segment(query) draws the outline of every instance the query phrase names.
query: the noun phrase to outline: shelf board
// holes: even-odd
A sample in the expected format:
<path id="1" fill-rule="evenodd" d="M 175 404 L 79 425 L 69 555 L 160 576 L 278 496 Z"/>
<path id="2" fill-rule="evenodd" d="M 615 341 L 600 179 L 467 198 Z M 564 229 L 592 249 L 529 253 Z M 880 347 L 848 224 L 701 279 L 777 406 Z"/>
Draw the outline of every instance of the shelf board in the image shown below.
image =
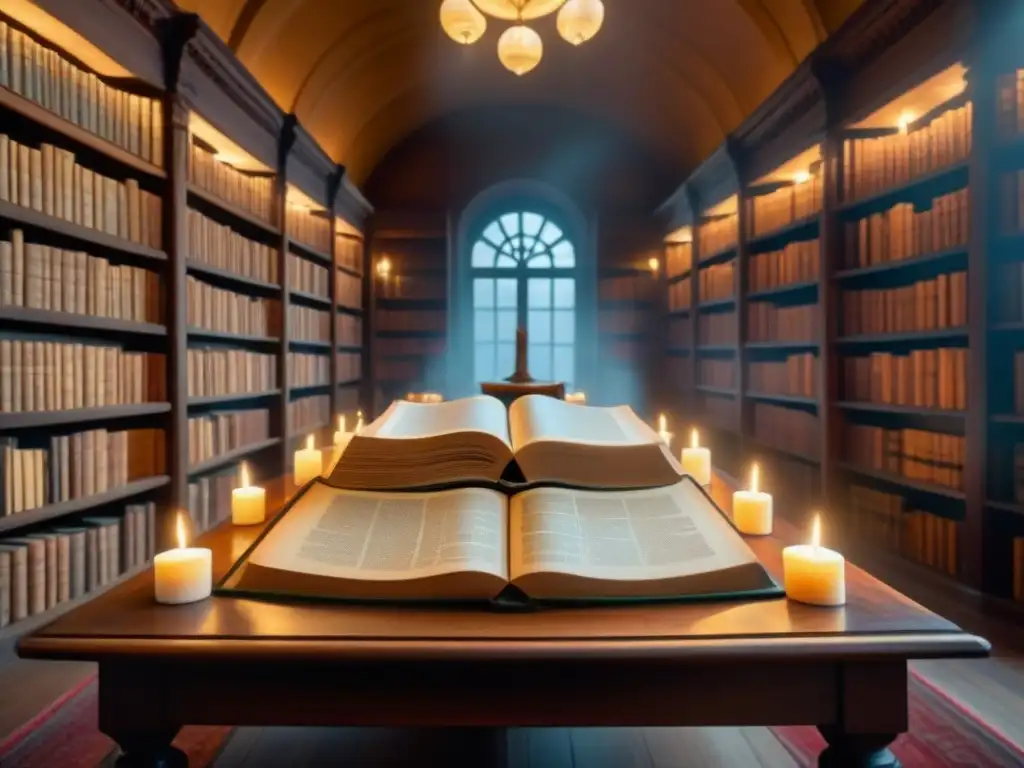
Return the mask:
<path id="1" fill-rule="evenodd" d="M 226 466 L 264 450 L 281 442 L 280 438 L 272 438 L 228 451 L 201 462 L 195 464 L 189 467 L 188 474 L 192 476 L 207 473 Z"/>
<path id="2" fill-rule="evenodd" d="M 361 317 L 364 313 L 363 308 L 339 304 L 337 307 L 337 312 Z"/>
<path id="3" fill-rule="evenodd" d="M 302 291 L 292 289 L 289 292 L 291 300 L 297 300 L 301 303 L 318 308 L 329 310 L 333 307 L 330 299 L 322 296 Z"/>
<path id="4" fill-rule="evenodd" d="M 839 462 L 838 467 L 852 473 L 882 481 L 898 487 L 942 497 L 956 501 L 963 501 L 966 497 L 963 491 L 930 483 L 913 480 L 894 473 L 864 467 L 847 462 Z"/>
<path id="5" fill-rule="evenodd" d="M 928 266 L 945 271 L 954 266 L 967 266 L 967 245 L 961 245 L 956 247 L 900 260 L 891 261 L 838 271 L 833 278 L 841 282 L 850 281 L 874 275 L 889 274 L 913 270 Z"/>
<path id="6" fill-rule="evenodd" d="M 199 339 L 215 341 L 221 341 L 242 344 L 278 345 L 281 340 L 277 337 L 267 337 L 207 330 L 189 326 L 187 330 L 188 339 Z"/>
<path id="7" fill-rule="evenodd" d="M 736 389 L 724 387 L 718 387 L 707 385 L 701 385 L 699 384 L 695 386 L 696 391 L 712 395 L 732 398 L 736 397 L 738 393 Z"/>
<path id="8" fill-rule="evenodd" d="M 1020 332 L 1024 331 L 1024 321 L 1001 321 L 992 324 L 989 329 L 993 332 L 1008 333 Z"/>
<path id="9" fill-rule="evenodd" d="M 146 245 L 134 242 L 94 229 L 60 219 L 35 210 L 5 201 L 0 201 L 0 218 L 21 225 L 65 237 L 96 248 L 113 251 L 158 263 L 166 262 L 167 258 L 164 252 Z M 94 249 L 86 248 L 94 255 L 103 255 Z"/>
<path id="10" fill-rule="evenodd" d="M 362 378 L 354 379 L 339 381 L 336 386 L 340 388 L 343 387 L 349 387 L 361 384 L 362 382 Z"/>
<path id="11" fill-rule="evenodd" d="M 788 395 L 783 395 L 751 391 L 747 391 L 745 396 L 749 399 L 761 402 L 773 403 L 783 405 L 793 405 L 817 408 L 818 404 L 817 399 L 812 397 Z"/>
<path id="12" fill-rule="evenodd" d="M 760 246 L 766 246 L 774 241 L 784 241 L 816 228 L 819 224 L 821 213 L 817 212 L 808 216 L 803 217 L 764 233 L 751 236 L 748 241 L 748 247 L 752 250 Z M 767 248 L 764 252 L 768 252 L 776 248 Z"/>
<path id="13" fill-rule="evenodd" d="M 69 328 L 83 330 L 92 330 L 123 334 L 134 334 L 152 336 L 167 336 L 166 326 L 120 319 L 94 316 L 23 307 L 5 306 L 0 308 L 0 321 L 7 323 L 21 323 L 48 326 L 64 329 Z"/>
<path id="14" fill-rule="evenodd" d="M 360 271 L 356 270 L 340 264 L 337 264 L 336 267 L 339 271 L 356 278 L 362 279 L 363 275 Z"/>
<path id="15" fill-rule="evenodd" d="M 227 282 L 244 290 L 249 289 L 255 289 L 262 294 L 275 294 L 281 292 L 280 284 L 271 283 L 249 277 L 224 269 L 189 259 L 186 263 L 186 268 L 188 272 L 196 275 L 210 277 Z"/>
<path id="16" fill-rule="evenodd" d="M 735 354 L 738 348 L 734 345 L 718 345 L 708 344 L 706 345 L 697 345 L 697 354 L 711 354 L 730 353 Z"/>
<path id="17" fill-rule="evenodd" d="M 337 351 L 342 352 L 362 352 L 363 349 L 362 344 L 338 344 L 337 347 Z"/>
<path id="18" fill-rule="evenodd" d="M 726 298 L 714 299 L 698 303 L 698 310 L 702 312 L 711 310 L 726 309 L 735 306 L 736 302 L 735 297 L 728 297 Z"/>
<path id="19" fill-rule="evenodd" d="M 991 422 L 1000 424 L 1024 426 L 1024 415 L 1012 414 L 993 414 L 991 417 Z"/>
<path id="20" fill-rule="evenodd" d="M 711 265 L 728 261 L 735 256 L 738 250 L 738 244 L 734 244 L 721 249 L 701 258 L 699 261 L 698 268 L 702 268 Z"/>
<path id="21" fill-rule="evenodd" d="M 332 265 L 332 259 L 329 252 L 325 253 L 296 239 L 289 238 L 289 251 L 294 254 L 307 259 L 329 267 Z"/>
<path id="22" fill-rule="evenodd" d="M 331 383 L 324 383 L 320 384 L 315 384 L 298 386 L 290 385 L 289 388 L 289 396 L 299 394 L 304 395 L 309 392 L 320 390 L 325 390 L 331 387 Z"/>
<path id="23" fill-rule="evenodd" d="M 820 458 L 792 449 L 767 443 L 747 435 L 745 439 L 755 450 L 764 451 L 769 451 L 812 465 L 817 465 L 821 463 Z"/>
<path id="24" fill-rule="evenodd" d="M 812 281 L 804 281 L 784 284 L 761 290 L 748 293 L 746 298 L 751 301 L 765 300 L 787 296 L 791 294 L 798 294 L 804 292 L 810 293 L 816 291 L 819 284 L 817 280 Z"/>
<path id="25" fill-rule="evenodd" d="M 166 402 L 97 407 L 51 411 L 41 411 L 9 413 L 0 413 L 0 432 L 27 429 L 32 429 L 64 425 L 112 421 L 121 419 L 153 416 L 169 412 L 172 406 Z"/>
<path id="26" fill-rule="evenodd" d="M 163 169 L 79 126 L 65 119 L 53 112 L 5 87 L 0 87 L 0 106 L 7 108 L 40 125 L 61 134 L 78 144 L 103 155 L 133 170 L 158 179 L 165 179 L 167 175 Z"/>
<path id="27" fill-rule="evenodd" d="M 188 196 L 216 209 L 225 215 L 237 221 L 259 229 L 269 237 L 280 237 L 282 233 L 278 228 L 243 208 L 227 201 L 215 194 L 193 183 L 188 183 Z"/>
<path id="28" fill-rule="evenodd" d="M 667 316 L 672 317 L 686 317 L 690 316 L 691 312 L 691 308 L 679 308 L 677 309 L 672 309 L 667 311 Z"/>
<path id="29" fill-rule="evenodd" d="M 408 299 L 388 297 L 376 297 L 376 308 L 383 310 L 392 309 L 406 311 L 444 311 L 447 307 L 447 298 L 415 299 Z"/>
<path id="30" fill-rule="evenodd" d="M 968 162 L 964 160 L 946 166 L 926 174 L 920 175 L 902 184 L 853 200 L 844 202 L 837 207 L 840 213 L 853 213 L 863 209 L 888 207 L 913 195 L 929 185 L 940 185 L 947 191 L 951 191 L 967 183 Z M 959 175 L 964 176 L 961 182 Z"/>
<path id="31" fill-rule="evenodd" d="M 15 530 L 69 515 L 88 511 L 104 505 L 125 500 L 161 488 L 170 482 L 169 476 L 165 475 L 156 476 L 134 481 L 102 493 L 67 501 L 52 504 L 0 518 L 0 532 Z"/>
<path id="32" fill-rule="evenodd" d="M 329 351 L 331 347 L 331 343 L 328 341 L 313 341 L 307 340 L 291 339 L 289 342 L 289 347 L 297 347 L 312 350 Z"/>
<path id="33" fill-rule="evenodd" d="M 379 330 L 374 334 L 379 338 L 402 339 L 418 339 L 443 338 L 447 335 L 447 331 L 443 330 L 411 329 L 407 330 Z"/>
<path id="34" fill-rule="evenodd" d="M 1024 504 L 1017 502 L 1007 502 L 992 500 L 986 500 L 986 507 L 993 509 L 1018 515 L 1024 518 Z"/>
<path id="35" fill-rule="evenodd" d="M 188 398 L 187 404 L 188 408 L 212 405 L 240 403 L 251 400 L 267 399 L 281 394 L 280 388 L 257 393 L 247 393 Z"/>
<path id="36" fill-rule="evenodd" d="M 968 331 L 966 327 L 956 328 L 938 329 L 922 331 L 913 331 L 877 334 L 870 334 L 840 337 L 836 339 L 836 344 L 849 345 L 878 345 L 935 341 L 958 340 L 966 340 Z"/>
<path id="37" fill-rule="evenodd" d="M 677 357 L 689 357 L 691 354 L 691 349 L 687 348 L 669 348 L 665 350 L 667 355 Z"/>
<path id="38" fill-rule="evenodd" d="M 692 267 L 689 267 L 678 273 L 671 276 L 666 276 L 666 283 L 669 285 L 674 284 L 690 276 L 692 272 Z"/>
<path id="39" fill-rule="evenodd" d="M 854 401 L 840 401 L 835 404 L 839 409 L 889 414 L 901 416 L 958 419 L 963 419 L 967 416 L 963 410 L 933 408 Z"/>
<path id="40" fill-rule="evenodd" d="M 819 342 L 810 340 L 800 341 L 766 341 L 748 342 L 744 345 L 745 349 L 752 351 L 789 351 L 816 350 L 819 346 Z"/>

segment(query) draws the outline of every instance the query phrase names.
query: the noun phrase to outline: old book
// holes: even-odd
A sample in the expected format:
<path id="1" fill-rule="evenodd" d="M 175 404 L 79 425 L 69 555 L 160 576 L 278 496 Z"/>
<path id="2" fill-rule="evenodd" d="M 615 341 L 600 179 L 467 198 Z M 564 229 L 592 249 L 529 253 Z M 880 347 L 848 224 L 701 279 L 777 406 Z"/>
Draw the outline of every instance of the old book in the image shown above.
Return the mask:
<path id="1" fill-rule="evenodd" d="M 397 401 L 349 443 L 331 473 L 330 482 L 338 487 L 371 490 L 428 487 L 475 480 L 495 482 L 524 479 L 528 482 L 558 482 L 581 487 L 620 488 L 666 485 L 678 481 L 683 471 L 659 435 L 626 406 L 606 408 L 577 405 L 541 395 L 522 396 L 506 408 L 498 399 L 484 395 L 438 404 L 425 404 Z"/>
<path id="2" fill-rule="evenodd" d="M 13 542 L 9 540 L 2 540 L 0 544 L 0 553 L 6 553 L 9 564 L 9 622 L 15 622 L 26 618 L 29 614 L 28 585 L 28 545 Z"/>
<path id="3" fill-rule="evenodd" d="M 11 578 L 12 552 L 0 546 L 0 629 L 2 629 L 10 623 L 11 617 Z M 0 29 L 0 34 L 6 30 Z"/>
<path id="4" fill-rule="evenodd" d="M 42 541 L 44 546 L 44 591 L 45 609 L 49 610 L 57 605 L 59 591 L 58 534 L 47 531 L 29 534 L 25 537 Z"/>
<path id="5" fill-rule="evenodd" d="M 492 489 L 466 488 L 424 493 L 390 493 L 346 491 L 315 481 L 245 554 L 219 589 L 364 600 L 598 601 L 775 595 L 781 592 L 729 521 L 693 480 L 687 477 L 672 485 L 655 489 L 603 492 L 547 487 L 525 490 L 508 497 Z"/>
<path id="6" fill-rule="evenodd" d="M 26 550 L 26 565 L 27 605 L 28 615 L 32 616 L 45 612 L 47 604 L 46 597 L 46 542 L 39 538 L 22 537 L 5 539 L 4 543 L 8 545 L 23 545 Z"/>

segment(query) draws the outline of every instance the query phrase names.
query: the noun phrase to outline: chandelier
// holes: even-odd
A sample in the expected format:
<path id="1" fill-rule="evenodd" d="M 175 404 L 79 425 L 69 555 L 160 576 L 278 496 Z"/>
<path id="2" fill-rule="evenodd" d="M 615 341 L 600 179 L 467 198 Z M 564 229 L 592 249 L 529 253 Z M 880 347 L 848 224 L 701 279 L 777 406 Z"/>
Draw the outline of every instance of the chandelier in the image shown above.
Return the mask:
<path id="1" fill-rule="evenodd" d="M 579 45 L 595 36 L 601 27 L 604 19 L 604 8 L 602 0 L 443 0 L 440 7 L 440 19 L 443 30 L 456 42 L 467 46 L 476 42 L 486 33 L 487 17 L 514 23 L 502 32 L 499 38 L 497 51 L 500 62 L 510 71 L 521 76 L 533 70 L 539 63 L 543 55 L 543 41 L 539 34 L 525 23 L 557 12 L 556 27 L 561 37 L 573 45 Z"/>

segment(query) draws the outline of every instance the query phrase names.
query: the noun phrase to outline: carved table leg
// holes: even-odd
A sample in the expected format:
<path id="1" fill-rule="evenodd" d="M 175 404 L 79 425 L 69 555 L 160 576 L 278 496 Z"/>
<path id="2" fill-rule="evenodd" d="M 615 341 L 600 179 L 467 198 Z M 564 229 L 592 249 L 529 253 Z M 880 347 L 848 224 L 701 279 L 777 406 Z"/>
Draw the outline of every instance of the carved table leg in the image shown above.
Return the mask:
<path id="1" fill-rule="evenodd" d="M 157 665 L 101 663 L 99 671 L 99 729 L 119 745 L 122 753 L 115 764 L 120 768 L 188 768 L 188 759 L 186 754 L 170 745 L 182 726 L 176 717 L 167 710 L 167 702 L 171 699 L 165 671 Z"/>
<path id="2" fill-rule="evenodd" d="M 117 768 L 188 768 L 188 759 L 186 754 L 171 745 L 177 731 L 149 733 L 132 732 L 108 734 L 117 742 L 122 752 L 116 762 Z"/>
<path id="3" fill-rule="evenodd" d="M 829 744 L 820 755 L 818 761 L 819 768 L 900 768 L 900 762 L 888 747 L 896 739 L 896 734 L 848 734 L 837 728 L 829 726 L 820 726 L 819 730 Z"/>

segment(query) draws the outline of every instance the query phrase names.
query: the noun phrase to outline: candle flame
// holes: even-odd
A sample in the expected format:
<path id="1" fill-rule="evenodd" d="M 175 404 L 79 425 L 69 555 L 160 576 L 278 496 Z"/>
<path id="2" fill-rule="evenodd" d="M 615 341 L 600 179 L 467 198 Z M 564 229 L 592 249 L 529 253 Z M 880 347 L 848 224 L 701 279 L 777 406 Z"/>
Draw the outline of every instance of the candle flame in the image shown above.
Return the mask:
<path id="1" fill-rule="evenodd" d="M 811 541 L 811 546 L 816 548 L 821 546 L 821 527 L 820 514 L 815 514 L 812 524 Z"/>
<path id="2" fill-rule="evenodd" d="M 755 493 L 758 492 L 760 470 L 758 464 L 754 463 L 751 468 L 750 491 Z"/>
<path id="3" fill-rule="evenodd" d="M 655 257 L 650 257 L 648 261 L 648 266 L 651 272 L 656 274 L 658 272 L 660 265 L 659 260 Z"/>
<path id="4" fill-rule="evenodd" d="M 667 416 L 663 413 L 659 415 L 659 432 L 663 433 L 667 432 Z"/>
<path id="5" fill-rule="evenodd" d="M 897 127 L 901 135 L 902 134 L 906 134 L 909 126 L 916 118 L 915 114 L 909 111 L 904 111 L 899 117 L 897 123 Z"/>
<path id="6" fill-rule="evenodd" d="M 240 469 L 240 488 L 248 488 L 250 484 L 250 479 L 248 467 L 246 462 L 242 462 Z"/>
<path id="7" fill-rule="evenodd" d="M 355 431 L 357 434 L 362 432 L 364 426 L 363 419 L 363 413 L 360 409 L 357 413 L 357 421 Z"/>
<path id="8" fill-rule="evenodd" d="M 178 548 L 185 548 L 187 543 L 187 538 L 183 515 L 178 514 L 176 520 L 176 536 Z"/>
<path id="9" fill-rule="evenodd" d="M 315 442 L 314 435 L 310 434 L 307 438 L 306 443 L 306 449 L 311 450 L 315 448 Z"/>
<path id="10" fill-rule="evenodd" d="M 338 418 L 338 431 L 343 433 L 347 430 L 345 430 L 346 424 L 346 418 L 344 414 L 340 414 Z"/>
<path id="11" fill-rule="evenodd" d="M 691 448 L 696 448 L 700 447 L 699 436 L 699 431 L 695 427 L 691 432 Z"/>

